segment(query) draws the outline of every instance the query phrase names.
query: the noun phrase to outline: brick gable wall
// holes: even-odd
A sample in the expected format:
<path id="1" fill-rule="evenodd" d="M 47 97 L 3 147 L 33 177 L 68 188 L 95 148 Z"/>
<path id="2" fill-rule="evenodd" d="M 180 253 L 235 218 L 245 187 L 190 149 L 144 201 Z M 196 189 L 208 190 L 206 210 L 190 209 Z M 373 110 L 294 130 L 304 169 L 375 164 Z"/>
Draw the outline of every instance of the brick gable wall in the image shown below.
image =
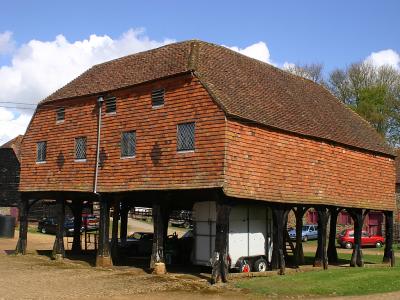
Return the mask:
<path id="1" fill-rule="evenodd" d="M 106 114 L 103 109 L 100 155 L 102 162 L 99 171 L 98 191 L 109 192 L 129 190 L 158 189 L 198 188 L 222 186 L 223 180 L 224 143 L 225 116 L 213 101 L 197 79 L 189 75 L 185 75 L 121 90 L 110 95 L 117 97 L 117 114 Z M 87 97 L 66 102 L 57 102 L 57 106 L 65 106 L 65 122 L 56 125 L 55 116 L 56 107 L 53 102 L 49 108 L 42 107 L 35 115 L 24 139 L 22 149 L 21 191 L 92 191 L 95 167 L 97 123 L 96 108 L 96 97 Z M 176 124 L 196 121 L 196 152 L 176 153 Z M 121 159 L 120 145 L 121 132 L 136 130 L 136 157 Z M 74 137 L 87 136 L 87 162 L 74 162 Z M 156 88 L 166 88 L 165 105 L 159 108 L 151 108 L 151 91 Z M 36 141 L 48 140 L 46 164 L 36 163 Z"/>
<path id="2" fill-rule="evenodd" d="M 226 175 L 224 189 L 227 194 L 238 197 L 290 203 L 326 204 L 347 207 L 358 207 L 391 210 L 395 210 L 395 172 L 393 159 L 348 149 L 317 141 L 245 124 L 232 120 L 227 120 L 227 154 L 225 170 Z"/>

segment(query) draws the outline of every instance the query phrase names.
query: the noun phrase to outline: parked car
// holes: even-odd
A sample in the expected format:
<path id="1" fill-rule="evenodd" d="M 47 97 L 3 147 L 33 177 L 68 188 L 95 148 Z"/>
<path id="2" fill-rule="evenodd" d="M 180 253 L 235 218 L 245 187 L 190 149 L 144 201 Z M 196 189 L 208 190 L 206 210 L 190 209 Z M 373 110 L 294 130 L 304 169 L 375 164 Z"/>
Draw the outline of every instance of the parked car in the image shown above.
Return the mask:
<path id="1" fill-rule="evenodd" d="M 306 242 L 307 241 L 313 239 L 317 239 L 318 237 L 318 225 L 310 224 L 308 225 L 304 225 L 302 228 L 302 241 Z M 293 229 L 288 232 L 289 234 L 290 239 L 294 240 L 295 238 L 296 240 L 296 229 Z"/>
<path id="2" fill-rule="evenodd" d="M 182 210 L 180 211 L 174 211 L 171 215 L 169 221 L 169 223 L 173 226 L 179 227 L 183 227 L 187 229 L 193 227 L 192 216 L 192 211 Z"/>
<path id="3" fill-rule="evenodd" d="M 45 218 L 41 219 L 38 223 L 38 231 L 39 231 L 45 234 L 47 233 L 50 234 L 56 234 L 57 230 L 57 222 L 56 218 L 48 217 L 50 218 Z M 72 236 L 74 232 L 74 223 L 73 219 L 66 219 L 64 223 L 64 232 L 65 236 Z M 83 230 L 83 229 L 84 228 L 80 229 Z"/>
<path id="4" fill-rule="evenodd" d="M 362 247 L 367 246 L 373 246 L 377 248 L 379 248 L 383 246 L 385 242 L 385 241 L 384 237 L 376 235 L 371 235 L 367 232 L 366 231 L 362 231 L 361 240 L 361 245 Z M 350 229 L 346 229 L 344 230 L 338 234 L 337 241 L 340 246 L 344 248 L 349 249 L 353 248 L 354 240 L 354 230 Z"/>
<path id="5" fill-rule="evenodd" d="M 93 229 L 98 229 L 99 225 L 99 219 L 96 215 L 88 214 L 82 214 L 82 226 L 86 229 L 92 230 Z"/>
<path id="6" fill-rule="evenodd" d="M 122 244 L 120 244 L 121 249 L 129 256 L 146 256 L 151 254 L 152 252 L 152 246 L 154 234 L 150 232 L 133 232 L 135 233 L 129 235 L 127 238 L 126 243 Z"/>

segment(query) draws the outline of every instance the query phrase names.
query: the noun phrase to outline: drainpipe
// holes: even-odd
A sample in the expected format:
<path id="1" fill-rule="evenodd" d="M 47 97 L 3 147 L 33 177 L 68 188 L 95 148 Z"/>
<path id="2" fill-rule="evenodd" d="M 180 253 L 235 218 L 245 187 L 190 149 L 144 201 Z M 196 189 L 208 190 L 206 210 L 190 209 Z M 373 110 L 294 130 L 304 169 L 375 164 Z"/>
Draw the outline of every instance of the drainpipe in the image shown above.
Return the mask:
<path id="1" fill-rule="evenodd" d="M 97 142 L 96 155 L 95 172 L 94 185 L 93 190 L 94 194 L 96 194 L 98 195 L 97 191 L 98 175 L 99 164 L 100 156 L 100 142 L 102 113 L 102 104 L 104 101 L 103 97 L 101 96 L 99 96 L 97 100 L 98 108 L 98 117 L 97 136 Z"/>

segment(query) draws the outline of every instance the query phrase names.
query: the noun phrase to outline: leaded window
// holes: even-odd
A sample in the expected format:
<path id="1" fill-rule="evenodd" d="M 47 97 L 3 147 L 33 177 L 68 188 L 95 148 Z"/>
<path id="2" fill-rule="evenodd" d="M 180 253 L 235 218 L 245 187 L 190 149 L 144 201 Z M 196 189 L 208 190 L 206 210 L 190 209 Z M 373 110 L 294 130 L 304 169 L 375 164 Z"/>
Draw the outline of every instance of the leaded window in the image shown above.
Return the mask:
<path id="1" fill-rule="evenodd" d="M 60 122 L 64 121 L 65 117 L 65 108 L 63 107 L 59 107 L 56 111 L 56 122 Z"/>
<path id="2" fill-rule="evenodd" d="M 46 160 L 47 143 L 46 141 L 42 141 L 37 143 L 37 162 L 45 162 Z"/>
<path id="3" fill-rule="evenodd" d="M 136 132 L 134 131 L 130 131 L 128 132 L 123 132 L 121 138 L 121 157 L 131 157 L 135 156 L 136 150 Z"/>
<path id="4" fill-rule="evenodd" d="M 180 151 L 188 151 L 195 150 L 195 122 L 190 122 L 192 123 L 188 123 L 178 124 L 177 129 L 177 150 Z"/>
<path id="5" fill-rule="evenodd" d="M 78 160 L 85 160 L 86 158 L 86 147 L 87 141 L 86 137 L 78 137 L 76 138 L 75 139 L 75 159 Z"/>
<path id="6" fill-rule="evenodd" d="M 165 89 L 161 88 L 163 89 L 159 89 L 153 90 L 151 95 L 152 101 L 152 107 L 156 107 L 164 105 L 164 99 Z"/>
<path id="7" fill-rule="evenodd" d="M 105 103 L 106 113 L 116 113 L 116 98 L 114 97 L 110 98 L 105 99 Z"/>

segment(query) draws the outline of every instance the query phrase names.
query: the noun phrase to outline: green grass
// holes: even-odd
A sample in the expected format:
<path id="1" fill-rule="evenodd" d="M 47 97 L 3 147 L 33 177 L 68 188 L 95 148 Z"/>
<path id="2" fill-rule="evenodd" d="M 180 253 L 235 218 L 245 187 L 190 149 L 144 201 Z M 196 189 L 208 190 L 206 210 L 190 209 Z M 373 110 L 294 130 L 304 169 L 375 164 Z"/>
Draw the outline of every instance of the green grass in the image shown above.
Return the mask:
<path id="1" fill-rule="evenodd" d="M 382 263 L 382 255 L 365 254 L 363 255 L 366 268 L 353 268 L 347 267 L 331 268 L 325 271 L 319 269 L 309 272 L 292 273 L 284 276 L 260 277 L 248 279 L 240 280 L 236 283 L 237 287 L 245 289 L 252 293 L 283 298 L 296 296 L 303 297 L 338 296 L 363 295 L 396 291 L 400 291 L 400 267 L 391 268 L 386 266 L 372 266 L 370 265 Z M 351 258 L 351 251 L 348 253 L 339 253 L 339 263 L 348 265 Z M 307 266 L 313 263 L 314 253 L 308 252 L 304 254 Z"/>
<path id="2" fill-rule="evenodd" d="M 242 280 L 237 283 L 237 287 L 246 289 L 254 293 L 269 296 L 287 297 L 296 296 L 309 297 L 316 296 L 336 296 L 363 295 L 396 291 L 400 291 L 400 267 L 393 268 L 385 267 L 374 267 L 372 268 L 341 268 L 329 269 L 325 271 L 316 271 L 292 274 L 283 276 L 261 277 L 246 280 Z"/>

